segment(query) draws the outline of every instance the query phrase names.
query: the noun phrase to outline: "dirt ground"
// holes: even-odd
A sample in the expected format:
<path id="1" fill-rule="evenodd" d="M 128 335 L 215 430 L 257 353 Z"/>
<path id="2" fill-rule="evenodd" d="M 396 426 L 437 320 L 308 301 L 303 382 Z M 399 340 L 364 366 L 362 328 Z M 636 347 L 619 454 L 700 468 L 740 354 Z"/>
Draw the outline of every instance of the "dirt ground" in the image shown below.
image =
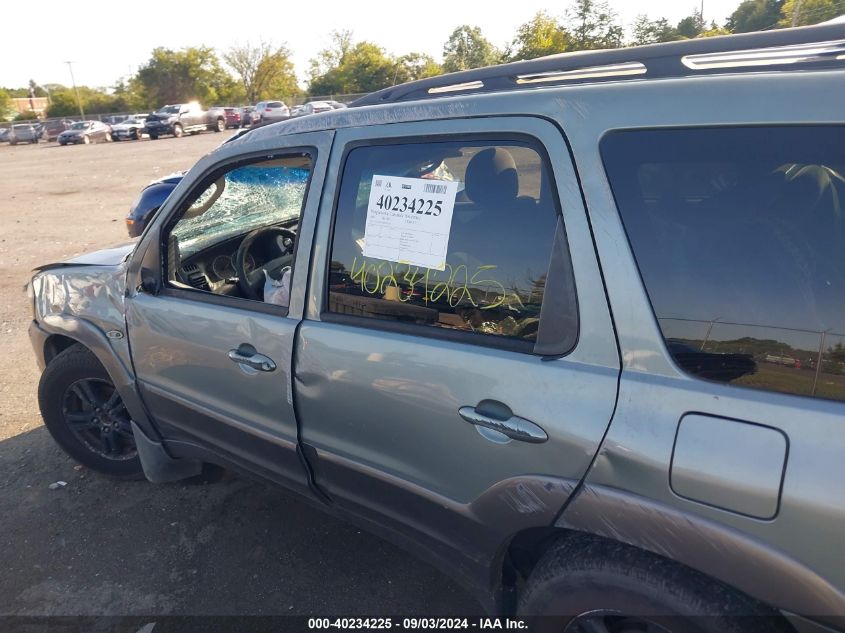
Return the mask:
<path id="1" fill-rule="evenodd" d="M 170 139 L 61 147 L 45 143 L 35 146 L 0 146 L 0 335 L 4 351 L 0 365 L 0 615 L 233 615 L 311 614 L 315 615 L 414 614 L 466 615 L 479 611 L 477 603 L 440 573 L 393 546 L 325 515 L 279 490 L 232 476 L 216 483 L 159 485 L 115 482 L 79 467 L 61 453 L 43 427 L 36 403 L 38 373 L 26 331 L 32 315 L 23 289 L 34 267 L 127 240 L 123 219 L 134 197 L 150 180 L 190 167 L 231 132 Z M 68 485 L 51 491 L 48 485 L 61 479 Z"/>

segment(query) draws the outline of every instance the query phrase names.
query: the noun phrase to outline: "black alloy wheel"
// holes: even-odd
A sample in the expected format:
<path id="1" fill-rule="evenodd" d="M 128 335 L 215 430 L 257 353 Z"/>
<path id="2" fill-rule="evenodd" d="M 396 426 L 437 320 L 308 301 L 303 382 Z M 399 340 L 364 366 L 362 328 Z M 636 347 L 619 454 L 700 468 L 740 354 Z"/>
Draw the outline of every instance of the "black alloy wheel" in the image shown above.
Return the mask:
<path id="1" fill-rule="evenodd" d="M 141 478 L 143 472 L 133 432 L 131 417 L 112 379 L 93 353 L 81 345 L 73 345 L 57 355 L 47 366 L 42 374 L 38 391 L 38 401 L 45 425 L 55 441 L 71 458 L 95 471 L 123 478 Z"/>
<path id="2" fill-rule="evenodd" d="M 84 378 L 76 381 L 67 387 L 63 398 L 62 411 L 66 425 L 80 442 L 96 455 L 112 460 L 127 460 L 135 457 L 137 452 L 128 412 L 114 385 L 108 381 L 97 378 Z"/>

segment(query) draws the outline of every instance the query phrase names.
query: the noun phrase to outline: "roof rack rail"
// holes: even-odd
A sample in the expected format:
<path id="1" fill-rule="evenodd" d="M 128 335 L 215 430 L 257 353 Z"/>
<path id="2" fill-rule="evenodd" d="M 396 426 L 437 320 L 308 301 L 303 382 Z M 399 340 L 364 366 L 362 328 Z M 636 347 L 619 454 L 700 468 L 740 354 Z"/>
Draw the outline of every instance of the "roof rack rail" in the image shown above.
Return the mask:
<path id="1" fill-rule="evenodd" d="M 597 51 L 579 51 L 453 73 L 414 81 L 373 92 L 352 102 L 352 107 L 438 98 L 466 94 L 504 91 L 534 87 L 635 78 L 666 78 L 730 72 L 759 71 L 764 66 L 785 70 L 812 69 L 845 67 L 845 24 L 839 23 L 750 33 Z"/>

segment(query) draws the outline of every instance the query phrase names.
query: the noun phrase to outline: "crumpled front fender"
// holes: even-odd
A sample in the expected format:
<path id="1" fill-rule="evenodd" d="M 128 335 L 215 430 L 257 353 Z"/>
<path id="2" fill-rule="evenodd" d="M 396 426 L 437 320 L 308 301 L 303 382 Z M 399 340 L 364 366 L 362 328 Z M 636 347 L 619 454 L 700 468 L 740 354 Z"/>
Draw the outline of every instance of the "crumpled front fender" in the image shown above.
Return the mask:
<path id="1" fill-rule="evenodd" d="M 119 263 L 104 265 L 83 263 L 83 259 L 42 267 L 29 283 L 34 309 L 34 321 L 30 330 L 30 335 L 37 358 L 44 359 L 44 347 L 51 336 L 58 335 L 77 341 L 94 353 L 110 375 L 132 418 L 152 437 L 157 437 L 137 391 L 126 332 L 125 309 L 126 252 Z M 93 261 L 107 261 L 108 256 L 88 257 Z M 110 254 L 113 258 L 117 253 L 112 249 Z"/>

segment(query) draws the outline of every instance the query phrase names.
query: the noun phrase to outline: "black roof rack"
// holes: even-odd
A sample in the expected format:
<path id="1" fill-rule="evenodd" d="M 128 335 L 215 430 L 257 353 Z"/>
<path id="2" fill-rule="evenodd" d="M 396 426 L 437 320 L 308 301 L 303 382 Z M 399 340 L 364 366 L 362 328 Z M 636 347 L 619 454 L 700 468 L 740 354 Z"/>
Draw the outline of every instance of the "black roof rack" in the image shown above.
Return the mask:
<path id="1" fill-rule="evenodd" d="M 352 102 L 349 106 L 361 106 L 436 98 L 474 93 L 497 92 L 519 89 L 620 79 L 625 77 L 664 78 L 728 72 L 758 71 L 765 67 L 780 70 L 818 68 L 845 67 L 845 23 L 838 23 L 688 40 L 635 47 L 595 51 L 580 51 L 458 72 L 419 80 L 376 91 Z"/>

